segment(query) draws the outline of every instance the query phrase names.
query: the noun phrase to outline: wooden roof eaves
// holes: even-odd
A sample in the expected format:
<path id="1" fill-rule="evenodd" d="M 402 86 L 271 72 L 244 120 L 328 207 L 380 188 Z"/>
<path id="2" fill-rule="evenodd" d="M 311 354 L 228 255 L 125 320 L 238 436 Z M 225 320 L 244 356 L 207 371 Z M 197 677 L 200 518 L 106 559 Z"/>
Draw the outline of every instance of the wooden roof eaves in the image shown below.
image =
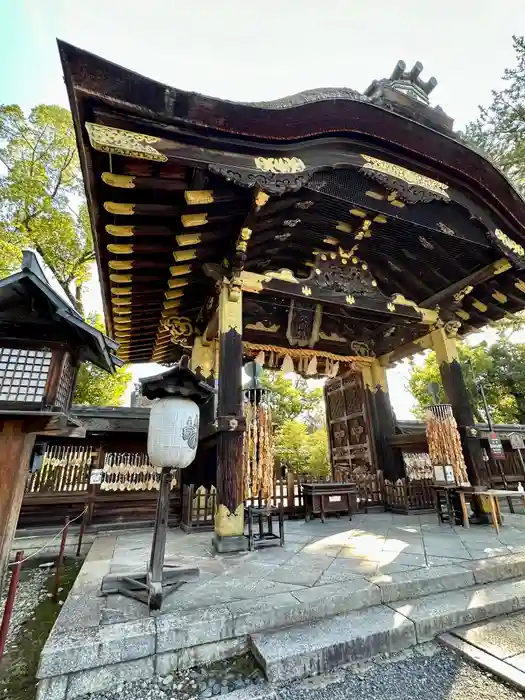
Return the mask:
<path id="1" fill-rule="evenodd" d="M 98 351 L 97 355 L 93 357 L 93 361 L 102 368 L 111 373 L 117 367 L 121 366 L 121 362 L 113 355 L 112 351 L 117 349 L 118 345 L 99 331 L 82 320 L 77 311 L 64 300 L 37 274 L 30 268 L 24 268 L 23 270 L 8 277 L 0 280 L 0 289 L 5 289 L 11 285 L 27 282 L 37 288 L 40 293 L 46 297 L 55 311 L 56 315 L 69 325 L 74 327 L 79 336 L 94 341 Z"/>
<path id="2" fill-rule="evenodd" d="M 92 233 L 94 241 L 94 248 L 100 282 L 103 288 L 102 301 L 107 327 L 111 334 L 113 330 L 113 321 L 111 303 L 109 272 L 103 265 L 102 255 L 103 251 L 99 235 L 99 226 L 100 214 L 97 202 L 96 189 L 93 173 L 93 167 L 88 137 L 83 126 L 83 121 L 80 110 L 80 106 L 76 98 L 75 88 L 71 73 L 66 50 L 69 45 L 57 40 L 67 93 L 70 104 L 75 132 L 77 148 L 83 176 L 84 186 L 87 201 Z"/>
<path id="3" fill-rule="evenodd" d="M 137 116 L 153 117 L 165 123 L 184 125 L 193 130 L 205 130 L 208 135 L 213 132 L 273 141 L 299 140 L 333 132 L 329 122 L 340 107 L 340 103 L 364 105 L 366 109 L 379 110 L 384 114 L 387 121 L 392 119 L 409 124 L 410 131 L 419 130 L 424 134 L 447 140 L 458 151 L 456 159 L 463 169 L 429 157 L 428 152 L 419 152 L 401 142 L 395 145 L 415 153 L 418 160 L 430 160 L 451 168 L 461 176 L 470 178 L 478 188 L 482 186 L 489 198 L 493 198 L 505 208 L 525 236 L 525 202 L 504 174 L 489 161 L 487 156 L 460 140 L 452 131 L 450 135 L 397 113 L 393 109 L 371 102 L 366 96 L 349 89 L 323 89 L 310 91 L 279 100 L 265 103 L 238 103 L 176 89 L 140 75 L 90 53 L 58 40 L 64 72 L 68 74 L 71 88 L 73 85 L 70 71 L 72 64 L 90 64 L 90 70 L 84 70 L 82 76 L 83 83 L 78 82 L 74 87 Z M 317 127 L 317 132 L 306 132 L 313 122 L 312 115 L 302 120 L 289 118 L 289 110 L 313 110 L 328 99 L 333 106 L 332 114 L 325 119 L 327 126 Z M 276 132 L 272 135 L 236 131 L 233 122 L 252 124 L 257 122 L 254 116 L 265 113 L 271 114 L 271 126 Z M 479 172 L 479 161 L 484 161 L 487 179 L 486 183 L 469 176 L 462 157 L 462 152 L 476 159 Z M 141 93 L 146 96 L 147 107 L 131 101 L 125 92 L 134 80 L 137 84 L 133 94 Z M 507 191 L 506 202 L 498 198 L 493 191 L 504 184 Z M 284 135 L 282 129 L 292 123 L 299 129 L 304 125 L 303 131 L 296 130 L 293 134 Z M 96 89 L 97 79 L 99 85 L 106 79 L 106 89 Z M 326 109 L 325 105 L 320 111 L 325 117 Z M 110 82 L 112 90 L 110 95 L 107 86 Z M 391 140 L 382 139 L 386 143 L 396 143 Z M 442 145 L 436 150 L 442 155 Z M 113 73 L 113 81 L 107 76 Z M 387 128 L 384 133 L 392 133 Z M 117 75 L 122 79 L 115 81 Z"/>

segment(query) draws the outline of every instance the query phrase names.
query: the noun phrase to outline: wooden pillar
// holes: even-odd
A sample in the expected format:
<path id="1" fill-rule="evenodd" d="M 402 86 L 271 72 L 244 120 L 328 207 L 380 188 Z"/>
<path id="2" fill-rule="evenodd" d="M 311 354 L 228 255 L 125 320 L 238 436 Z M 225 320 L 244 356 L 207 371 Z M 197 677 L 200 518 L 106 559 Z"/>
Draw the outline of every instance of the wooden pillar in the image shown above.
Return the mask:
<path id="1" fill-rule="evenodd" d="M 386 373 L 387 367 L 383 358 L 373 360 L 370 366 L 364 368 L 363 375 L 367 390 L 371 416 L 371 425 L 373 430 L 378 467 L 383 471 L 385 478 L 394 481 L 405 476 L 404 465 L 400 451 L 391 447 L 388 439 L 395 434 L 395 417 L 390 400 Z"/>
<path id="2" fill-rule="evenodd" d="M 459 362 L 455 337 L 448 336 L 444 328 L 438 328 L 431 332 L 432 345 L 435 350 L 444 389 L 447 400 L 451 405 L 459 430 L 468 476 L 472 485 L 489 486 L 489 480 L 487 469 L 482 456 L 481 441 L 475 423 L 472 409 L 461 366 Z"/>
<path id="3" fill-rule="evenodd" d="M 25 489 L 26 482 L 29 471 L 29 463 L 35 440 L 35 433 L 25 433 L 24 420 L 16 420 L 4 419 L 0 424 L 0 588 L 6 572 L 6 568 L 15 533 Z"/>
<path id="4" fill-rule="evenodd" d="M 219 373 L 217 425 L 219 430 L 217 448 L 217 507 L 215 519 L 213 544 L 218 552 L 242 551 L 248 547 L 244 532 L 243 475 L 243 442 L 244 430 L 242 376 L 242 293 L 239 285 L 224 280 L 219 299 Z"/>
<path id="5" fill-rule="evenodd" d="M 191 357 L 191 369 L 203 380 L 213 388 L 217 389 L 216 350 L 216 340 L 207 341 L 204 336 L 199 336 L 195 338 Z M 207 426 L 215 420 L 217 409 L 217 396 L 216 395 L 200 408 L 200 433 L 206 432 Z"/>

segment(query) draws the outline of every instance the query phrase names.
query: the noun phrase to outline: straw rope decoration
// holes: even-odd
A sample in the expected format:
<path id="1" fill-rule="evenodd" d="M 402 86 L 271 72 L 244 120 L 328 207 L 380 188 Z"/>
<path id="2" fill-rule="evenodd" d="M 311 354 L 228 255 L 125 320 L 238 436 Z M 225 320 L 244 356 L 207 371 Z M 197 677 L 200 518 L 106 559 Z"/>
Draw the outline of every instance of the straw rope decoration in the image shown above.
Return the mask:
<path id="1" fill-rule="evenodd" d="M 447 466 L 451 465 L 457 485 L 469 484 L 468 477 L 459 434 L 451 406 L 447 404 L 440 404 L 428 407 L 426 414 L 427 425 L 426 430 L 429 454 L 433 465 Z"/>
<path id="2" fill-rule="evenodd" d="M 272 419 L 270 406 L 264 401 L 260 401 L 257 406 L 254 401 L 248 400 L 245 404 L 245 413 L 246 427 L 243 452 L 244 461 L 243 466 L 243 479 L 245 499 L 258 497 L 260 492 L 262 500 L 266 501 L 271 498 L 273 490 L 274 461 L 273 454 Z"/>
<path id="3" fill-rule="evenodd" d="M 315 357 L 323 357 L 338 362 L 349 364 L 349 363 L 370 364 L 374 361 L 375 357 L 359 356 L 347 356 L 335 354 L 331 352 L 301 348 L 285 348 L 273 345 L 262 344 L 245 341 L 243 344 L 245 351 L 255 355 L 261 351 L 268 352 L 272 352 L 282 357 L 288 356 L 291 358 L 307 358 L 311 359 Z"/>
<path id="4" fill-rule="evenodd" d="M 103 491 L 150 491 L 159 489 L 161 469 L 153 466 L 149 461 L 147 454 L 143 453 L 106 453 L 104 461 L 104 477 L 100 487 Z M 172 489 L 178 484 L 175 475 L 172 480 Z"/>

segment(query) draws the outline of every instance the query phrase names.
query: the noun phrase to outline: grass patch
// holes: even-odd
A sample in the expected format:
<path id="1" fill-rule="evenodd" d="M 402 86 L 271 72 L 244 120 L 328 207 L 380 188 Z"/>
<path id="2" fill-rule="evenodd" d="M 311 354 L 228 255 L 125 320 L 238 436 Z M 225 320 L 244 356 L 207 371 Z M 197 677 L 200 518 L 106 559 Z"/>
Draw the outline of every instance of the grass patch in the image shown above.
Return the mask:
<path id="1" fill-rule="evenodd" d="M 36 607 L 32 615 L 33 619 L 28 619 L 22 626 L 14 643 L 10 645 L 7 652 L 0 662 L 0 698 L 5 698 L 9 700 L 34 700 L 36 693 L 36 673 L 42 649 L 61 609 L 59 603 L 47 598 Z M 60 584 L 63 589 L 59 595 L 60 600 L 65 601 L 81 567 L 81 561 L 66 562 L 62 570 Z M 54 573 L 49 576 L 47 583 L 48 591 L 52 591 Z"/>

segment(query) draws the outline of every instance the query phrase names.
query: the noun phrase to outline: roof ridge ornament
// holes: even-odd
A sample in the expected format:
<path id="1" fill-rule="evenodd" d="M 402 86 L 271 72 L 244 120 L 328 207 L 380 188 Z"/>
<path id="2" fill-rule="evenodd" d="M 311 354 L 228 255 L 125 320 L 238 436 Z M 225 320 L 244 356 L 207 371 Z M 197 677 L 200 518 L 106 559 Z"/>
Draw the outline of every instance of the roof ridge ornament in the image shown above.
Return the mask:
<path id="1" fill-rule="evenodd" d="M 399 60 L 396 65 L 389 79 L 374 80 L 371 84 L 365 91 L 364 95 L 372 100 L 379 97 L 382 93 L 384 88 L 389 88 L 409 97 L 429 107 L 429 95 L 432 91 L 437 86 L 438 82 L 433 75 L 428 81 L 424 81 L 419 77 L 423 69 L 423 64 L 417 61 L 409 72 L 406 69 L 405 61 Z"/>

